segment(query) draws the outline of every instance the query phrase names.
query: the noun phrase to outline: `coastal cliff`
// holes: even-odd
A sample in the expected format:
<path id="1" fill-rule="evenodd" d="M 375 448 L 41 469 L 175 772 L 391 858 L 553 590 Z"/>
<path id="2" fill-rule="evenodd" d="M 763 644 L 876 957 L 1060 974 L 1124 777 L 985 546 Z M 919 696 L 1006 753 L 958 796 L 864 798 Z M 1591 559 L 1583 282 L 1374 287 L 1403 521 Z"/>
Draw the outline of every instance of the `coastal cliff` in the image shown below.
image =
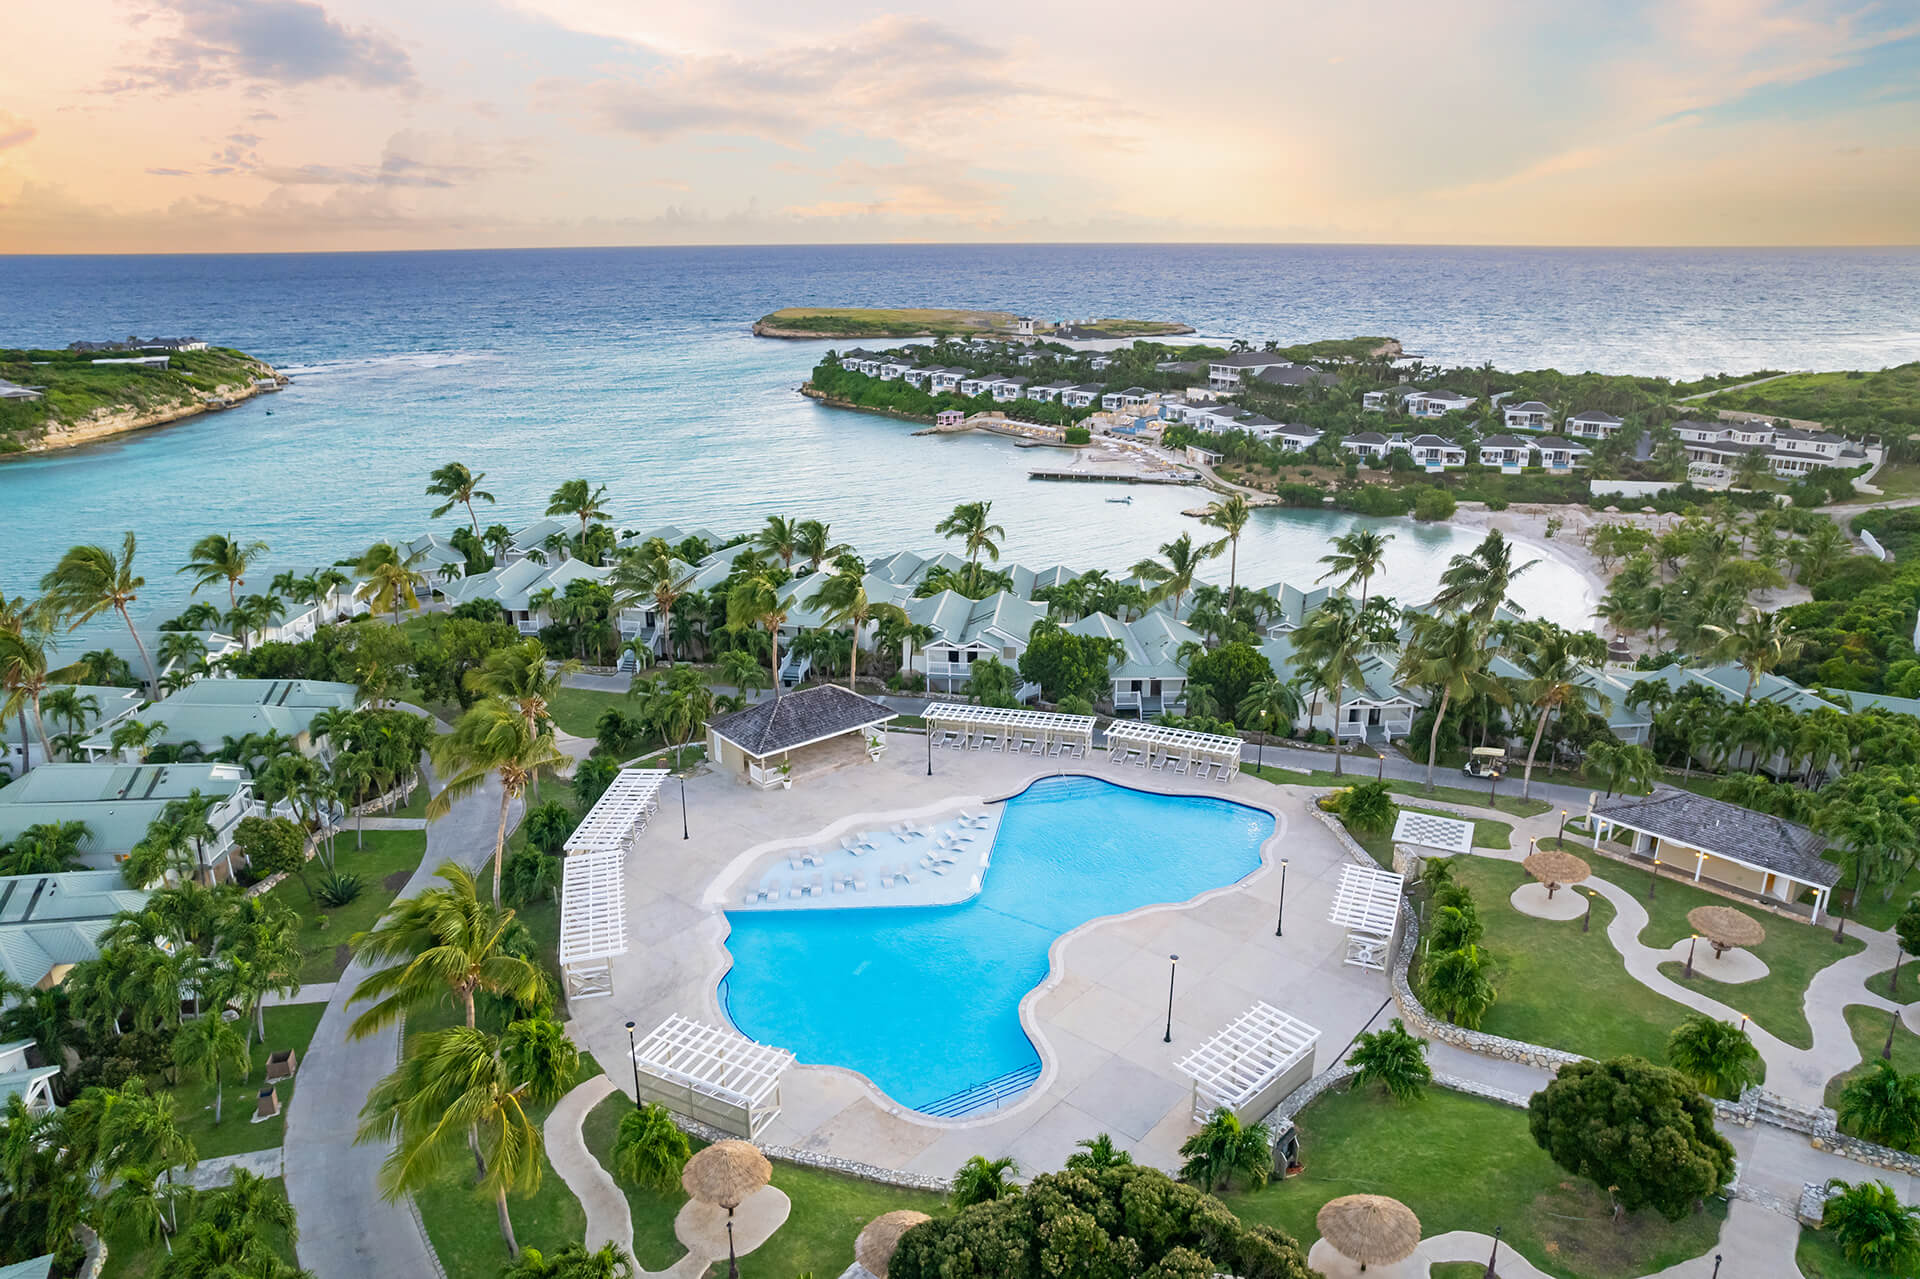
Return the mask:
<path id="1" fill-rule="evenodd" d="M 217 349 L 171 354 L 166 365 L 98 364 L 69 352 L 0 351 L 0 378 L 32 393 L 0 400 L 0 460 L 76 447 L 222 410 L 285 385 L 288 379 L 264 361 L 234 350 Z"/>

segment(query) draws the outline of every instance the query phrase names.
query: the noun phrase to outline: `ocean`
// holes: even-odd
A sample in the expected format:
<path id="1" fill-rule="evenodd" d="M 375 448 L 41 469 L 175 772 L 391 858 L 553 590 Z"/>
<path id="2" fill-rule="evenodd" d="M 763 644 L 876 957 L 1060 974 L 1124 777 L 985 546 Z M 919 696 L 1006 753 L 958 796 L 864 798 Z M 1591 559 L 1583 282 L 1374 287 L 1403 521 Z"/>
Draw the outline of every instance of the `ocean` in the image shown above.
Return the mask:
<path id="1" fill-rule="evenodd" d="M 784 304 L 949 305 L 1008 309 L 1054 319 L 1115 315 L 1184 320 L 1206 337 L 1292 340 L 1386 334 L 1433 362 L 1685 375 L 1764 368 L 1875 368 L 1920 357 L 1920 251 L 1588 250 L 1274 246 L 867 246 L 228 256 L 0 257 L 0 346 L 51 346 L 130 333 L 191 334 L 261 356 L 294 377 L 290 388 L 231 411 L 69 452 L 0 464 L 0 592 L 26 594 L 69 544 L 139 534 L 145 617 L 176 612 L 189 586 L 172 572 L 195 537 L 220 530 L 268 541 L 272 568 L 307 568 L 428 527 L 427 472 L 452 459 L 484 472 L 499 502 L 482 520 L 513 524 L 539 515 L 557 483 L 579 475 L 607 485 L 619 526 L 751 527 L 770 513 L 819 518 L 864 551 L 938 548 L 932 525 L 960 500 L 991 499 L 1008 559 L 1120 571 L 1195 524 L 1179 512 L 1205 500 L 1200 491 L 1031 482 L 1032 454 L 990 438 L 911 439 L 912 424 L 818 406 L 795 392 L 827 343 L 753 339 L 750 321 Z M 1357 521 L 1341 513 L 1262 511 L 1240 546 L 1241 582 L 1310 581 L 1329 538 Z M 1423 599 L 1446 560 L 1478 539 L 1469 529 L 1391 521 L 1396 538 L 1380 592 Z M 1530 610 L 1575 625 L 1590 617 L 1592 593 L 1576 570 L 1550 557 L 1515 590 Z"/>

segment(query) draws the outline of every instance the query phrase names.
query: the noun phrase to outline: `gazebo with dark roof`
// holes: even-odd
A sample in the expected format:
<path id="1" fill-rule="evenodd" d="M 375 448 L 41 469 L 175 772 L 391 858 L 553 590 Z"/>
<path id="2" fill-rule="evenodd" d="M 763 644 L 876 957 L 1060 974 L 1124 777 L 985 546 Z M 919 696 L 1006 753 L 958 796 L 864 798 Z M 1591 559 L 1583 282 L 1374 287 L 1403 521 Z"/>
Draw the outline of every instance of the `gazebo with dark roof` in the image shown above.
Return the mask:
<path id="1" fill-rule="evenodd" d="M 781 695 L 708 722 L 708 758 L 723 770 L 738 770 L 752 784 L 768 789 L 791 780 L 793 766 L 805 762 L 811 772 L 855 761 L 868 755 L 878 758 L 870 744 L 880 726 L 897 715 L 885 705 L 830 683 Z M 808 752 L 804 761 L 793 758 L 800 751 Z M 854 744 L 840 740 L 858 734 Z"/>
<path id="2" fill-rule="evenodd" d="M 1687 791 L 1663 790 L 1644 798 L 1622 796 L 1590 804 L 1596 839 L 1614 828 L 1633 832 L 1632 853 L 1639 858 L 1656 858 L 1677 872 L 1779 902 L 1794 902 L 1810 889 L 1813 899 L 1813 921 L 1817 922 L 1840 875 L 1839 868 L 1821 858 L 1827 840 L 1804 825 Z"/>

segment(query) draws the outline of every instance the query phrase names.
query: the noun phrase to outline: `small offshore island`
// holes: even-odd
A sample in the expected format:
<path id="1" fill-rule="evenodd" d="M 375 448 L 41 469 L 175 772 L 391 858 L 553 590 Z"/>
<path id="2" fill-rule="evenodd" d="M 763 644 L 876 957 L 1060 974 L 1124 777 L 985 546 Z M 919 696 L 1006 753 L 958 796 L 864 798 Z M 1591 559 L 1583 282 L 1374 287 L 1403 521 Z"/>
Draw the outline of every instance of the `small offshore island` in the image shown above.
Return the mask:
<path id="1" fill-rule="evenodd" d="M 108 342 L 78 341 L 63 350 L 0 349 L 0 458 L 69 448 L 227 408 L 263 392 L 277 391 L 289 380 L 265 362 L 235 349 L 214 347 L 196 338 L 131 338 Z"/>
<path id="2" fill-rule="evenodd" d="M 790 307 L 770 312 L 751 327 L 755 336 L 796 339 L 847 338 L 945 338 L 959 335 L 1067 338 L 1074 340 L 1100 340 L 1181 335 L 1195 332 L 1191 326 L 1172 321 L 1107 318 L 1055 324 L 1003 311 L 932 308 Z"/>

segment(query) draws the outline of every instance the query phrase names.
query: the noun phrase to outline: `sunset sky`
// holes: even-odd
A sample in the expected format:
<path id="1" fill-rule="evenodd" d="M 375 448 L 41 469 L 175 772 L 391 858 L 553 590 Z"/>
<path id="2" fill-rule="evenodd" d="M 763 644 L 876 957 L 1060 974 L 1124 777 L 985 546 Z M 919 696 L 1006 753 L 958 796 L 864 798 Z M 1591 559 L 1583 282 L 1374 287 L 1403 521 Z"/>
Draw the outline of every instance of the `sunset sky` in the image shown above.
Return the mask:
<path id="1" fill-rule="evenodd" d="M 1617 0 L 1581 5 L 1521 0 L 1207 4 L 1073 3 L 871 4 L 825 0 L 35 0 L 0 45 L 0 253 L 435 248 L 533 245 L 937 241 L 1317 241 L 1488 244 L 1920 244 L 1920 0 L 1868 3 L 1773 0 Z"/>

